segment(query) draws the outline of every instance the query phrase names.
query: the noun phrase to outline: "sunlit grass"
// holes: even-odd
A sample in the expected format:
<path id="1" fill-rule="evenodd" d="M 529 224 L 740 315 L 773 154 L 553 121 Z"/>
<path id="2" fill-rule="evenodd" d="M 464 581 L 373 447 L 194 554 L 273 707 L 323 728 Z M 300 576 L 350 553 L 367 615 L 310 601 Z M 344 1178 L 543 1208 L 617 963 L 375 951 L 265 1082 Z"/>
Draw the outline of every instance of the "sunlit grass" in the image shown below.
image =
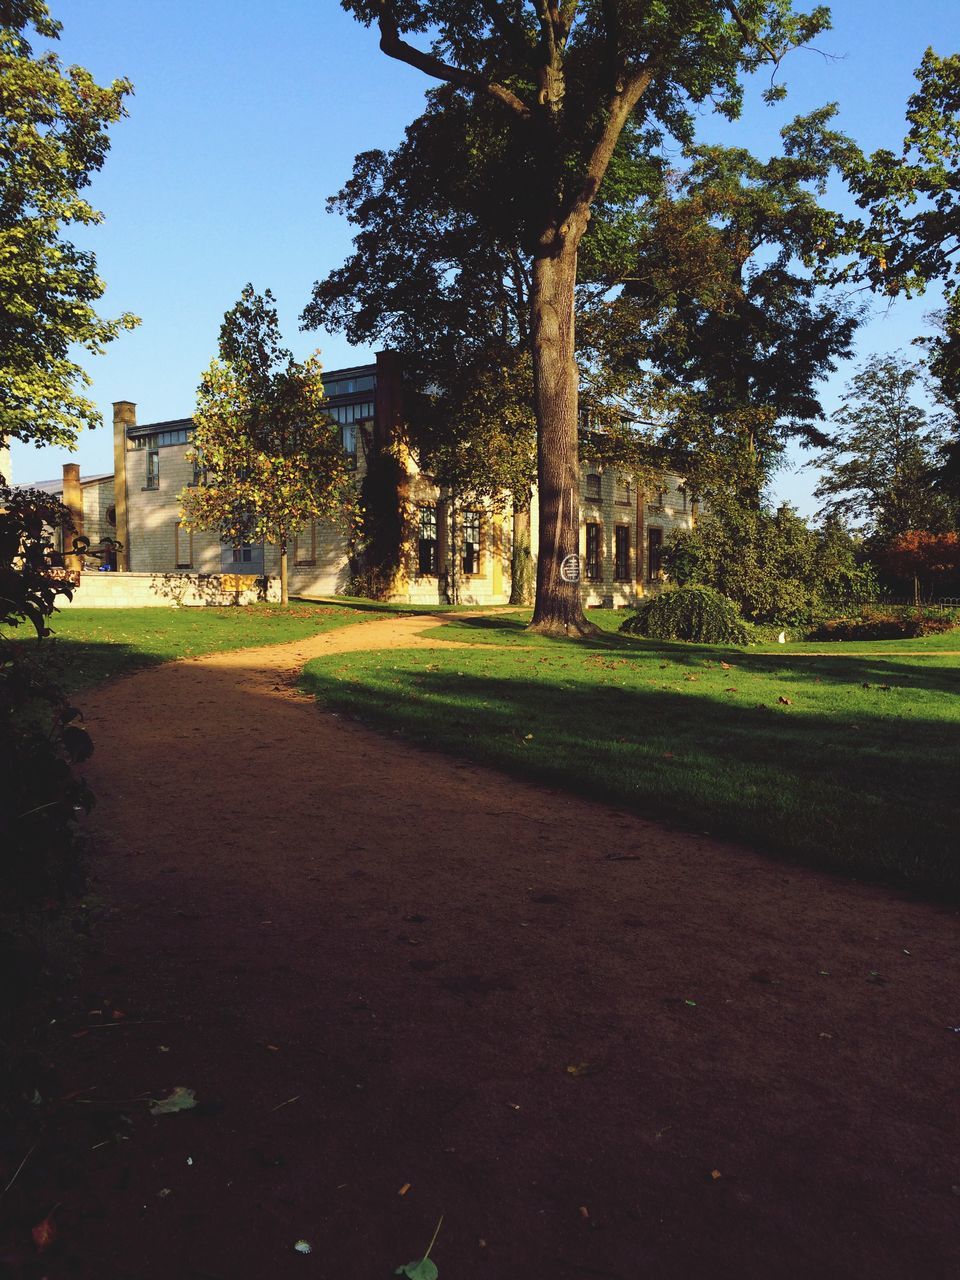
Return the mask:
<path id="1" fill-rule="evenodd" d="M 592 616 L 604 629 L 596 639 L 578 643 L 530 637 L 523 630 L 525 615 L 451 623 L 437 637 L 483 642 L 483 648 L 331 656 L 308 664 L 304 682 L 325 704 L 481 761 L 671 820 L 692 829 L 742 838 L 763 849 L 808 862 L 954 894 L 960 889 L 956 799 L 960 741 L 960 658 L 949 656 L 941 636 L 930 640 L 849 645 L 734 649 L 659 643 L 618 636 L 610 627 L 620 620 L 609 614 Z M 827 648 L 837 656 L 815 658 L 811 651 Z M 918 649 L 926 656 L 909 658 L 903 651 Z"/>

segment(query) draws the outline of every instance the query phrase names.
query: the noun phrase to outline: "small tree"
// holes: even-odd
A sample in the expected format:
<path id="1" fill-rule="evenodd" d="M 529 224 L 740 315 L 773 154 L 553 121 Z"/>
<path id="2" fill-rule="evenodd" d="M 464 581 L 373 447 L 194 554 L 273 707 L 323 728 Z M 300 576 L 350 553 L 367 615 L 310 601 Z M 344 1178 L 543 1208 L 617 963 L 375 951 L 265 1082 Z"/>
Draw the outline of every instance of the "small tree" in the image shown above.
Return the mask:
<path id="1" fill-rule="evenodd" d="M 238 543 L 262 537 L 276 544 L 280 551 L 281 604 L 288 604 L 288 546 L 296 531 L 308 520 L 322 518 L 345 523 L 352 509 L 353 484 L 336 427 L 325 411 L 320 361 L 316 355 L 301 363 L 282 345 L 272 292 L 258 295 L 248 283 L 235 307 L 226 314 L 220 333 L 219 354 L 200 380 L 193 445 L 187 456 L 206 474 L 206 483 L 186 490 L 179 496 L 185 523 L 192 528 L 218 529 L 224 542 Z"/>

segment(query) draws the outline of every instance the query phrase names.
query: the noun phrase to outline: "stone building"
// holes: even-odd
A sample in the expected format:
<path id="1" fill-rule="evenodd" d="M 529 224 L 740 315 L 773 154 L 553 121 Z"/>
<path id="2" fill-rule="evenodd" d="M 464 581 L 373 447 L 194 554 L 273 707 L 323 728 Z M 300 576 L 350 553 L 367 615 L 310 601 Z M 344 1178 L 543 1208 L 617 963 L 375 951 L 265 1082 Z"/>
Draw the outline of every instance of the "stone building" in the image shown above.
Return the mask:
<path id="1" fill-rule="evenodd" d="M 82 490 L 111 481 L 111 532 L 120 545 L 117 566 L 126 581 L 94 584 L 76 594 L 74 603 L 90 605 L 112 593 L 111 603 L 205 603 L 256 598 L 266 578 L 273 598 L 279 571 L 279 549 L 268 543 L 224 545 L 217 532 L 188 531 L 181 522 L 178 494 L 203 478 L 187 458 L 192 426 L 189 418 L 140 425 L 133 401 L 117 401 L 114 406 L 114 475 L 79 482 Z M 402 497 L 406 529 L 393 600 L 421 604 L 444 602 L 455 576 L 461 603 L 496 604 L 508 602 L 511 588 L 512 514 L 481 503 L 458 506 L 455 513 L 458 549 L 456 572 L 452 575 L 451 502 L 401 445 L 402 406 L 399 370 L 394 353 L 380 352 L 375 363 L 327 372 L 324 381 L 330 415 L 338 425 L 342 444 L 361 482 L 373 452 L 393 447 L 402 455 L 405 479 Z M 696 513 L 678 478 L 671 475 L 655 493 L 639 490 L 633 478 L 612 467 L 591 464 L 582 475 L 580 552 L 583 600 L 586 607 L 629 606 L 660 581 L 662 548 L 671 530 L 691 527 Z M 289 556 L 290 595 L 349 594 L 354 568 L 346 533 L 321 520 L 299 530 Z M 531 547 L 536 555 L 538 524 L 535 494 L 531 514 Z"/>

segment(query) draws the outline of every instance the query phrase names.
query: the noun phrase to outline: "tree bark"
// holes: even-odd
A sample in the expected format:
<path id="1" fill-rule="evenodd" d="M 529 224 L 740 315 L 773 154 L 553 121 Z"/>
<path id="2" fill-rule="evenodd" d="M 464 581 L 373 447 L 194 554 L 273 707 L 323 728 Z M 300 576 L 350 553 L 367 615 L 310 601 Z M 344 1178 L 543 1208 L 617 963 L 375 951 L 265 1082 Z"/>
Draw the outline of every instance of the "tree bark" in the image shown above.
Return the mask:
<path id="1" fill-rule="evenodd" d="M 519 495 L 514 495 L 513 520 L 513 542 L 511 558 L 511 588 L 509 604 L 519 606 L 529 606 L 533 600 L 531 540 L 530 497 L 529 489 L 524 502 Z"/>
<path id="2" fill-rule="evenodd" d="M 280 543 L 280 591 L 281 595 L 280 602 L 282 606 L 288 606 L 288 553 L 286 540 Z"/>
<path id="3" fill-rule="evenodd" d="M 531 327 L 535 409 L 538 426 L 539 539 L 536 601 L 531 630 L 547 634 L 577 636 L 595 633 L 596 628 L 586 621 L 582 606 L 579 580 L 569 581 L 560 576 L 564 558 L 579 555 L 580 482 L 578 452 L 578 373 L 575 358 L 574 301 L 577 266 L 576 248 L 561 241 L 558 250 L 545 249 L 534 259 L 531 293 Z"/>

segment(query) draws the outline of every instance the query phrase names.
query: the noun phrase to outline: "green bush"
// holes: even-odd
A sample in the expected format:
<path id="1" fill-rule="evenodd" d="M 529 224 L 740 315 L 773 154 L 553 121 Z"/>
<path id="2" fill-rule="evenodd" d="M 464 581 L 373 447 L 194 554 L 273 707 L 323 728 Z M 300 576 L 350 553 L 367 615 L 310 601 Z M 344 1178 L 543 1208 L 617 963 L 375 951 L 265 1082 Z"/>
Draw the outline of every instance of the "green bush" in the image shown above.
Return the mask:
<path id="1" fill-rule="evenodd" d="M 876 579 L 871 566 L 863 561 L 863 548 L 837 523 L 828 523 L 823 529 L 812 529 L 786 505 L 774 513 L 745 507 L 729 496 L 712 499 L 710 510 L 693 530 L 678 533 L 666 549 L 666 566 L 672 580 L 681 585 L 711 586 L 735 602 L 745 618 L 765 625 L 805 625 L 832 612 L 845 611 L 876 599 Z"/>
<path id="2" fill-rule="evenodd" d="M 681 640 L 712 644 L 724 643 L 745 644 L 748 638 L 747 629 L 736 603 L 712 588 L 703 586 L 688 586 L 666 590 L 640 603 L 636 610 L 621 624 L 620 631 L 660 639 Z"/>

